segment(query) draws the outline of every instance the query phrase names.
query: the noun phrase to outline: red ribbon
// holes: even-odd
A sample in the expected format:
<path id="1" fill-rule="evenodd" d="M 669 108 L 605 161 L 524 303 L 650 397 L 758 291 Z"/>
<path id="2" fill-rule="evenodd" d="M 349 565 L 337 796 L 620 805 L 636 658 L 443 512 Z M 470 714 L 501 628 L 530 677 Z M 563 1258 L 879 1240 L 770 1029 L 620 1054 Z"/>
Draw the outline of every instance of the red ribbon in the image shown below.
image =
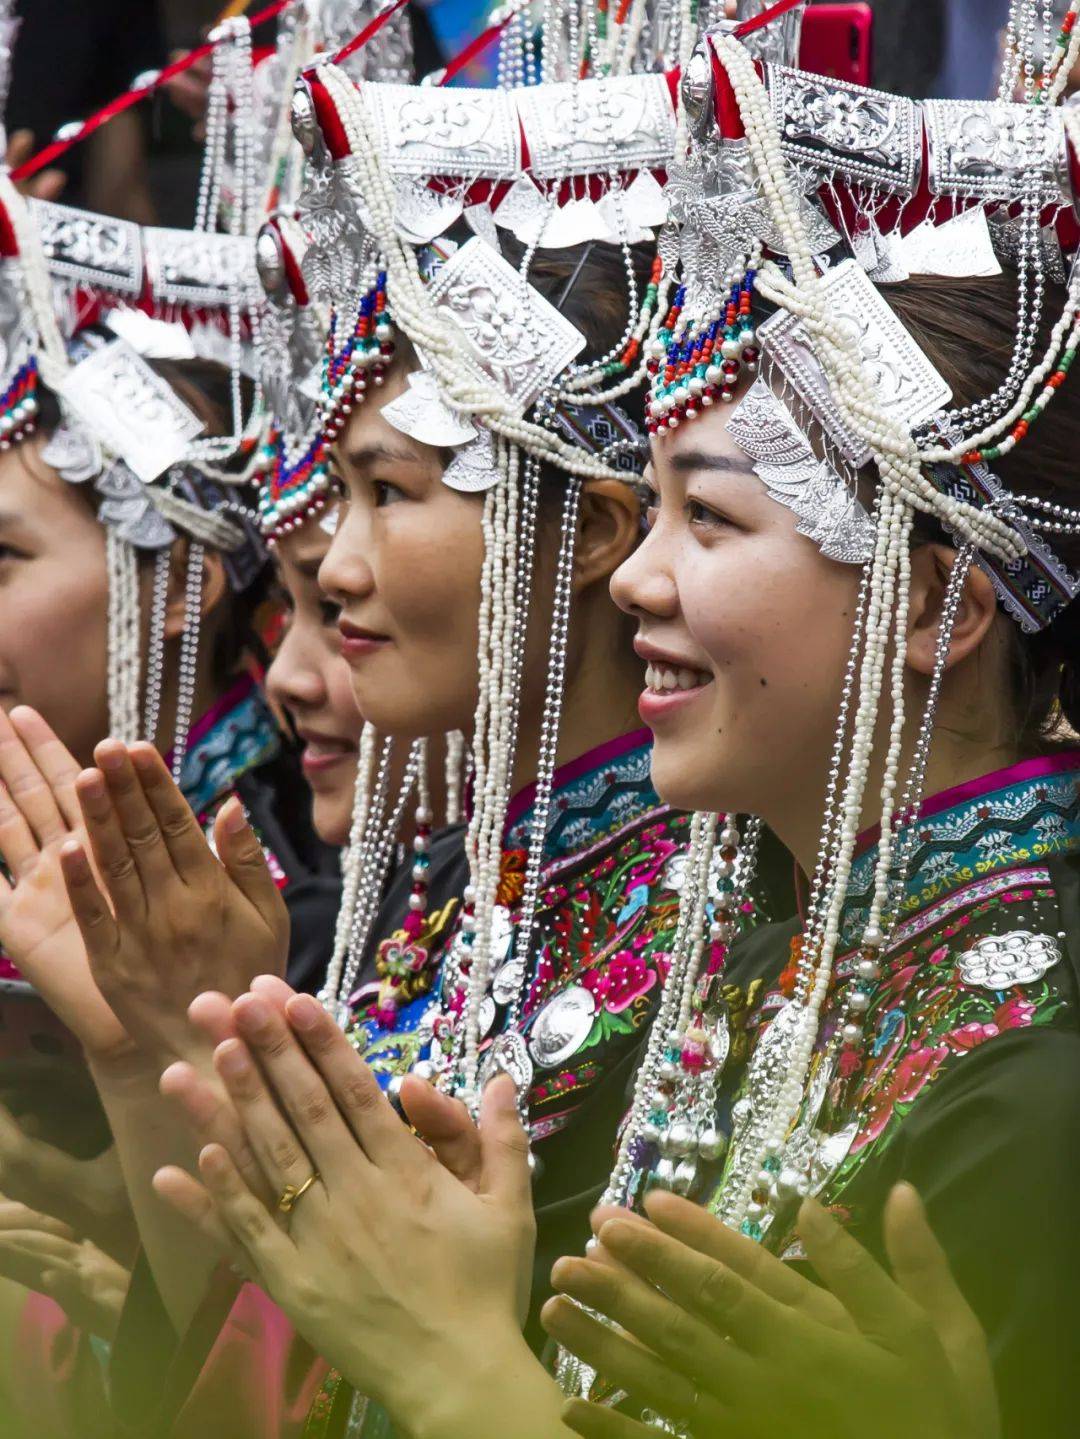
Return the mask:
<path id="1" fill-rule="evenodd" d="M 736 38 L 742 38 L 764 27 L 793 9 L 797 4 L 804 3 L 804 0 L 777 0 L 777 2 L 762 12 L 757 16 L 744 21 L 737 26 L 733 33 Z"/>
<path id="2" fill-rule="evenodd" d="M 151 82 L 138 88 L 129 90 L 93 114 L 81 124 L 76 132 L 62 140 L 55 140 L 14 170 L 11 177 L 16 182 L 28 179 L 53 162 L 114 117 L 141 101 L 177 75 L 182 73 L 210 54 L 222 40 L 205 43 L 163 68 Z M 275 0 L 250 19 L 252 30 L 276 17 L 292 0 Z"/>
<path id="3" fill-rule="evenodd" d="M 379 32 L 392 16 L 401 9 L 408 0 L 398 0 L 392 5 L 375 16 L 354 39 L 347 43 L 333 58 L 332 64 L 338 65 L 369 42 Z"/>

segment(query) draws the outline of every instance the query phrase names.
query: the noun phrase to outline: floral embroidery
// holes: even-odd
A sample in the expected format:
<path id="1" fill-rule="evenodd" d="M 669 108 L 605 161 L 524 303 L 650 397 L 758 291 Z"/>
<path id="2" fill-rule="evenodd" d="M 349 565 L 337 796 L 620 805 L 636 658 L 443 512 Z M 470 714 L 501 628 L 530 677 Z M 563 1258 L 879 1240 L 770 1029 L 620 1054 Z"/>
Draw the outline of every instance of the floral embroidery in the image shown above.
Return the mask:
<path id="1" fill-rule="evenodd" d="M 843 1139 L 821 1195 L 830 1205 L 843 1196 L 867 1162 L 883 1153 L 917 1105 L 951 1067 L 1006 1034 L 1056 1024 L 1068 1003 L 1055 967 L 1063 928 L 1049 871 L 1036 863 L 1049 852 L 1080 852 L 1080 751 L 1043 762 L 1049 773 L 1040 775 L 1035 761 L 968 787 L 954 805 L 932 800 L 919 828 L 903 915 L 869 1004 L 863 1049 L 840 1048 L 831 1042 L 844 1016 L 847 983 L 855 968 L 864 879 L 873 869 L 873 849 L 856 860 L 856 897 L 842 924 L 842 936 L 853 946 L 835 965 L 834 980 L 823 1011 L 814 1066 L 833 1065 L 817 1117 L 804 1107 L 799 1124 L 811 1124 L 817 1136 Z M 789 964 L 772 985 L 749 1023 L 757 1042 L 789 994 L 800 941 L 794 941 Z M 990 987 L 997 976 L 1026 978 L 997 989 Z M 780 1231 L 769 1238 L 782 1248 L 786 1237 Z"/>

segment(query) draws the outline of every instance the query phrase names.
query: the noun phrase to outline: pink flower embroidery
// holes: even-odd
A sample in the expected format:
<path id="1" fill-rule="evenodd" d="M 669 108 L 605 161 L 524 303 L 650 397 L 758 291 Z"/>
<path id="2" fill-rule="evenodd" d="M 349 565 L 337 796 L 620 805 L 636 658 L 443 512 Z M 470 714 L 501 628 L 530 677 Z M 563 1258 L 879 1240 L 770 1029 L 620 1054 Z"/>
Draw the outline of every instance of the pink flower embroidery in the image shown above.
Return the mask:
<path id="1" fill-rule="evenodd" d="M 864 1127 L 854 1142 L 851 1153 L 855 1153 L 880 1137 L 889 1123 L 897 1103 L 911 1103 L 936 1073 L 949 1053 L 949 1048 L 945 1043 L 936 1046 L 911 1050 L 903 1057 L 888 1083 L 870 1099 Z"/>
<path id="2" fill-rule="evenodd" d="M 1011 1029 L 1029 1027 L 1038 1006 L 1018 995 L 1013 995 L 998 1007 L 994 1015 L 994 1024 L 1001 1033 Z"/>
<path id="3" fill-rule="evenodd" d="M 591 971 L 583 977 L 582 983 L 610 1013 L 617 1013 L 625 1009 L 639 997 L 649 992 L 656 983 L 657 975 L 642 959 L 631 951 L 625 949 L 616 953 L 604 969 Z"/>
<path id="4" fill-rule="evenodd" d="M 999 1030 L 995 1023 L 982 1023 L 974 1021 L 957 1028 L 945 1035 L 945 1041 L 952 1050 L 958 1053 L 971 1051 L 988 1040 L 998 1036 Z"/>

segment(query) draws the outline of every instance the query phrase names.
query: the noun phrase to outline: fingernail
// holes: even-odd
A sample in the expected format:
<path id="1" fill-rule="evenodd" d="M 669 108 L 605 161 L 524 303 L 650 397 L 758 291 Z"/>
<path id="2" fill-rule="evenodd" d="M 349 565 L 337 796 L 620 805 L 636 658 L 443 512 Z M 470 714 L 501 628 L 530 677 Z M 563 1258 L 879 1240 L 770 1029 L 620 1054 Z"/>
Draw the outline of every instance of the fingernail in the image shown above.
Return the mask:
<path id="1" fill-rule="evenodd" d="M 85 879 L 90 873 L 88 861 L 82 846 L 76 841 L 68 841 L 61 847 L 61 857 L 67 869 L 69 876 L 79 879 Z"/>
<path id="2" fill-rule="evenodd" d="M 101 799 L 106 793 L 104 777 L 99 770 L 94 769 L 83 772 L 79 780 L 79 787 L 82 793 L 93 799 Z"/>
<path id="3" fill-rule="evenodd" d="M 245 1001 L 239 1012 L 242 1017 L 245 1028 L 256 1033 L 265 1028 L 270 1022 L 270 1011 L 263 1001 L 256 997 L 250 995 L 245 997 Z"/>
<path id="4" fill-rule="evenodd" d="M 803 1202 L 798 1215 L 797 1228 L 802 1235 L 809 1238 L 824 1237 L 831 1233 L 834 1222 L 828 1212 L 816 1199 L 808 1198 Z"/>
<path id="5" fill-rule="evenodd" d="M 126 756 L 126 751 L 122 745 L 115 745 L 107 744 L 99 747 L 96 757 L 100 766 L 113 772 L 123 766 Z"/>
<path id="6" fill-rule="evenodd" d="M 296 1028 L 303 1031 L 311 1031 L 320 1025 L 325 1013 L 318 1001 L 307 995 L 303 995 L 287 1002 L 286 1011 L 290 1023 Z"/>
<path id="7" fill-rule="evenodd" d="M 230 834 L 236 834 L 242 831 L 246 826 L 247 822 L 243 807 L 239 800 L 235 800 L 222 818 L 222 824 L 225 831 Z"/>
<path id="8" fill-rule="evenodd" d="M 231 1077 L 240 1077 L 248 1071 L 249 1065 L 246 1053 L 243 1046 L 231 1040 L 223 1043 L 218 1049 L 216 1057 L 217 1063 L 222 1072 Z"/>

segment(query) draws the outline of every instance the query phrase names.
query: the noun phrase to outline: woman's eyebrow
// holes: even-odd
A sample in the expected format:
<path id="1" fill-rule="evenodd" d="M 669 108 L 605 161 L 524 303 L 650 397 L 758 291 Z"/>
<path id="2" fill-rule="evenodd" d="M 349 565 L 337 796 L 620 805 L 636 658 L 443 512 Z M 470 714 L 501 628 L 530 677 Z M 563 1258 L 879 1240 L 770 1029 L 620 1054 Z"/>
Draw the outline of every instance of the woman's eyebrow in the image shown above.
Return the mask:
<path id="1" fill-rule="evenodd" d="M 374 442 L 341 452 L 341 458 L 352 467 L 359 469 L 380 462 L 384 462 L 419 466 L 425 464 L 425 459 L 416 453 L 403 447 L 399 449 L 381 442 Z"/>
<path id="2" fill-rule="evenodd" d="M 671 469 L 681 474 L 704 471 L 745 474 L 753 473 L 752 464 L 748 457 L 741 458 L 700 450 L 683 450 L 670 457 L 667 462 Z"/>

